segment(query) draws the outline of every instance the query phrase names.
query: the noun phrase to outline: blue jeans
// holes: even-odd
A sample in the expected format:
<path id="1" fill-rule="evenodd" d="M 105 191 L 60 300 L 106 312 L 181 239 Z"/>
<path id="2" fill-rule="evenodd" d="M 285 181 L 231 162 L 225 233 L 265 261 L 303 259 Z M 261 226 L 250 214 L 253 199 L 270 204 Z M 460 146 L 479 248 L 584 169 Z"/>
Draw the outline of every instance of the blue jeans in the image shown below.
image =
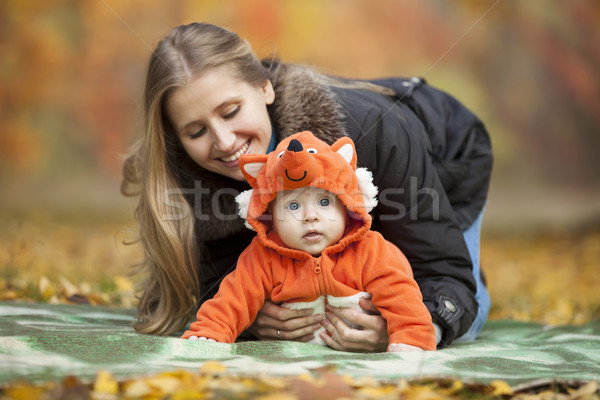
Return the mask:
<path id="1" fill-rule="evenodd" d="M 483 209 L 479 215 L 470 227 L 463 231 L 463 235 L 473 264 L 473 273 L 477 286 L 475 298 L 478 304 L 478 311 L 475 319 L 469 330 L 462 336 L 455 340 L 455 342 L 462 342 L 471 341 L 475 339 L 481 330 L 487 318 L 491 304 L 491 300 L 488 291 L 481 278 L 480 269 L 480 241 Z"/>

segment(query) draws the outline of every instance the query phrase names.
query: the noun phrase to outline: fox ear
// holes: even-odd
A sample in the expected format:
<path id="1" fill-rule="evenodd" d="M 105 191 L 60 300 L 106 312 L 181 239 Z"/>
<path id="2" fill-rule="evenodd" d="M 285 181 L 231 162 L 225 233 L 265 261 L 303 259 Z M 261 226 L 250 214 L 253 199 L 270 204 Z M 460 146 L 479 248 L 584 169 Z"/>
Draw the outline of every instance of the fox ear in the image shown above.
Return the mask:
<path id="1" fill-rule="evenodd" d="M 335 142 L 331 147 L 332 150 L 340 154 L 345 161 L 352 166 L 355 171 L 357 164 L 357 158 L 355 149 L 353 141 L 347 137 L 342 137 Z"/>
<path id="2" fill-rule="evenodd" d="M 268 156 L 263 154 L 257 155 L 248 155 L 240 157 L 240 168 L 243 174 L 252 187 L 256 187 L 256 178 L 265 164 Z"/>

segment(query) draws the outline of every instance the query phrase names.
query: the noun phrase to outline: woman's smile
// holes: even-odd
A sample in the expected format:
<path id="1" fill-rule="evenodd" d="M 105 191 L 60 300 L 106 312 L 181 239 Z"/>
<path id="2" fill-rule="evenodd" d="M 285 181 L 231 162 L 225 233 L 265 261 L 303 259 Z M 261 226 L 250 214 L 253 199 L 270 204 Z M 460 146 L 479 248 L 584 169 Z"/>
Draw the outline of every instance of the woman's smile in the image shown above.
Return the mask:
<path id="1" fill-rule="evenodd" d="M 249 140 L 243 144 L 235 153 L 229 156 L 225 157 L 221 157 L 220 160 L 227 164 L 229 165 L 227 166 L 236 166 L 236 168 L 238 164 L 237 162 L 242 155 L 247 154 L 249 149 L 250 149 L 250 144 L 251 140 Z"/>

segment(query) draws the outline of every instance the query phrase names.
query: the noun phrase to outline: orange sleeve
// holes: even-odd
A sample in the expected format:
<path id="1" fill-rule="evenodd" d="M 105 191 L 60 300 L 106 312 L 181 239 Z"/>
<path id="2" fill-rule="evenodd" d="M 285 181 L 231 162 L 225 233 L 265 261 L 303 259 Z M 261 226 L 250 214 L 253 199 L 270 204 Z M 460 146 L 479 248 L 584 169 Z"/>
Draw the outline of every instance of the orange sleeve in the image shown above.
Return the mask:
<path id="1" fill-rule="evenodd" d="M 207 337 L 223 343 L 233 343 L 242 331 L 249 327 L 264 304 L 272 289 L 272 275 L 270 271 L 270 261 L 266 249 L 254 242 L 243 252 L 238 261 L 236 269 L 224 278 L 215 297 L 203 303 L 197 313 L 197 320 L 190 325 L 190 329 L 184 332 L 182 338 L 186 339 L 193 335 L 200 337 Z"/>
<path id="2" fill-rule="evenodd" d="M 436 350 L 435 333 L 431 316 L 422 299 L 422 295 L 418 286 L 413 277 L 411 266 L 402 252 L 393 244 L 385 239 L 377 232 L 371 231 L 361 244 L 362 251 L 360 252 L 363 263 L 363 283 L 365 288 L 372 296 L 372 302 L 386 319 L 389 337 L 389 343 L 402 343 L 416 346 L 425 350 Z"/>

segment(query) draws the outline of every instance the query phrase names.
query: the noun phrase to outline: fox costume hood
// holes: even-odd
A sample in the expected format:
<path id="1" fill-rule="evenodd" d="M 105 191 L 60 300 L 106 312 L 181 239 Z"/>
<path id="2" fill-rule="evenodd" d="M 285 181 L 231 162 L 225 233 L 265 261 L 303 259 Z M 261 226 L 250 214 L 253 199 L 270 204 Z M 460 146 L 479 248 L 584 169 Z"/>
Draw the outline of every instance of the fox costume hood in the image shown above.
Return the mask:
<path id="1" fill-rule="evenodd" d="M 263 154 L 242 156 L 240 160 L 240 168 L 253 189 L 242 193 L 236 199 L 240 209 L 240 216 L 247 221 L 246 225 L 257 232 L 259 238 L 264 244 L 290 256 L 298 256 L 300 252 L 292 249 L 282 248 L 268 238 L 270 216 L 267 211 L 270 203 L 281 190 L 291 190 L 309 186 L 319 188 L 335 194 L 348 210 L 352 228 L 337 246 L 338 250 L 344 248 L 349 242 L 359 239 L 371 227 L 371 217 L 369 213 L 377 204 L 376 196 L 377 188 L 373 185 L 371 173 L 364 168 L 357 168 L 357 155 L 352 140 L 346 137 L 339 139 L 331 146 L 314 136 L 311 132 L 305 131 L 293 135 L 282 141 L 273 152 L 268 155 Z"/>

